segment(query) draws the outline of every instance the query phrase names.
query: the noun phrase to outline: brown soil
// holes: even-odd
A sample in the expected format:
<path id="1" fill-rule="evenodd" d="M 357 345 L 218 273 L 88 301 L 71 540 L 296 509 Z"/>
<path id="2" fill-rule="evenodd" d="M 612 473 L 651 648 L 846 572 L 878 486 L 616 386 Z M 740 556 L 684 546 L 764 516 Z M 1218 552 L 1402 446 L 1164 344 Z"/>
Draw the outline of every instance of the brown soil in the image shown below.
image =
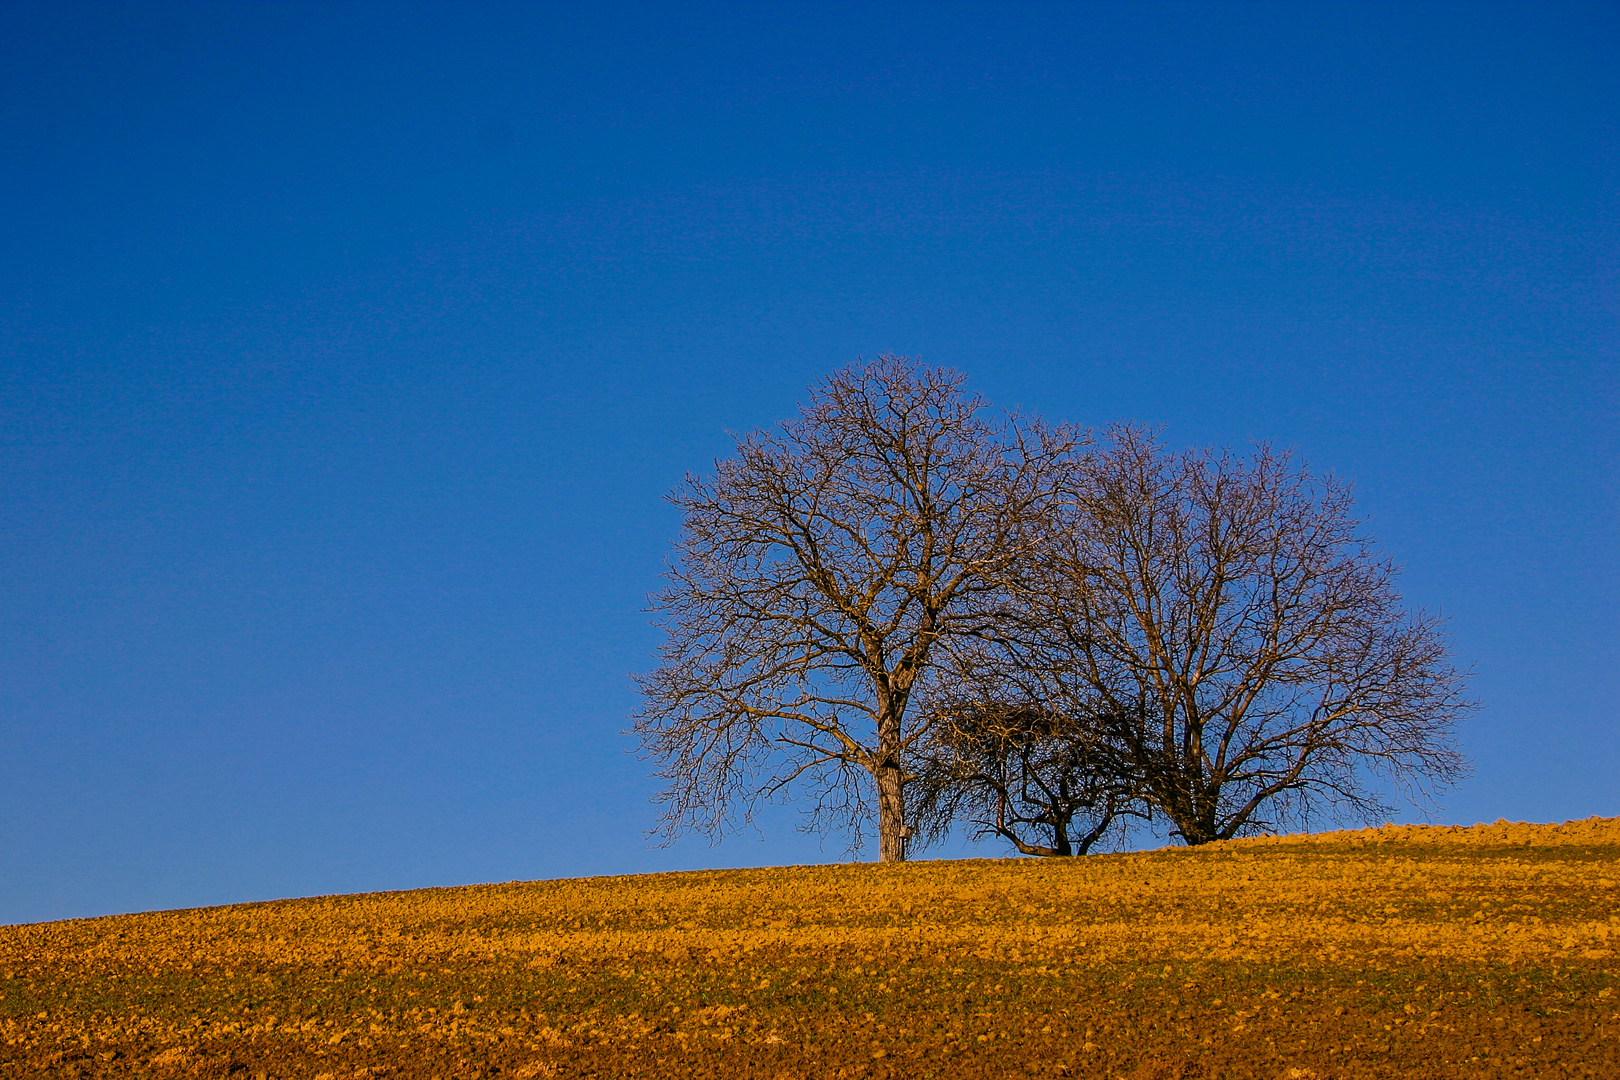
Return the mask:
<path id="1" fill-rule="evenodd" d="M 0 928 L 0 1077 L 763 1077 L 1096 1077 L 1101 1078 L 1620 1077 L 1620 820 L 1543 827 L 1501 824 L 1469 830 L 1376 830 L 1059 861 L 986 860 L 647 876 L 341 897 Z"/>

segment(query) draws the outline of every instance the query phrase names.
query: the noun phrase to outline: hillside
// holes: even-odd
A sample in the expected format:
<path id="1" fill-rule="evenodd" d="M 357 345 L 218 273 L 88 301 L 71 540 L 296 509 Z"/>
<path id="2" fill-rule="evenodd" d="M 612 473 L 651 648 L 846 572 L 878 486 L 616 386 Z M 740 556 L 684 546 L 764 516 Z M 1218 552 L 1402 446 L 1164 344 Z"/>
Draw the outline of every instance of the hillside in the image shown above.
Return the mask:
<path id="1" fill-rule="evenodd" d="M 983 860 L 847 865 L 568 880 L 330 897 L 0 928 L 0 1075 L 197 1077 L 898 1076 L 1070 1075 L 1103 1077 L 1620 1076 L 1620 819 L 1593 819 L 1557 826 L 1397 827 L 1065 860 Z"/>

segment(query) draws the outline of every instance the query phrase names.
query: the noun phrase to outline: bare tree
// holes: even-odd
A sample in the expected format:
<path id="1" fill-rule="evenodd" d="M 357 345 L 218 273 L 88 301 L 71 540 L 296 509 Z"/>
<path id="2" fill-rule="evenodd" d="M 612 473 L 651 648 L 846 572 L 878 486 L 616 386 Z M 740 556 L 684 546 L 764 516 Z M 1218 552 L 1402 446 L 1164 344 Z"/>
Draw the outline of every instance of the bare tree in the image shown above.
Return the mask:
<path id="1" fill-rule="evenodd" d="M 1125 818 L 1139 816 L 1138 785 L 1129 762 L 1114 754 L 1106 739 L 1106 725 L 1063 714 L 1041 704 L 981 701 L 944 711 L 921 751 L 917 780 L 916 816 L 925 839 L 938 839 L 963 818 L 977 827 L 977 838 L 994 835 L 1008 841 L 1021 854 L 1046 857 L 1084 855 Z"/>
<path id="2" fill-rule="evenodd" d="M 669 836 L 689 828 L 715 835 L 790 785 L 809 788 L 813 827 L 848 826 L 858 847 L 875 798 L 882 861 L 903 860 L 910 753 L 933 719 L 911 705 L 944 649 L 987 632 L 1005 613 L 1009 569 L 1024 554 L 1055 499 L 1081 436 L 1010 416 L 992 417 L 958 374 L 887 355 L 840 371 L 819 385 L 795 421 L 739 438 L 736 456 L 717 463 L 713 477 L 691 477 L 669 497 L 685 517 L 666 588 L 653 600 L 666 636 L 658 668 L 637 680 L 645 701 L 634 728 L 665 779 L 663 830 Z"/>
<path id="3" fill-rule="evenodd" d="M 1302 819 L 1315 809 L 1367 818 L 1387 811 L 1378 789 L 1388 780 L 1418 796 L 1456 780 L 1466 768 L 1451 739 L 1454 724 L 1473 710 L 1434 616 L 1404 610 L 1393 584 L 1396 569 L 1362 534 L 1346 484 L 1318 476 L 1262 444 L 1249 456 L 1210 451 L 1166 452 L 1151 431 L 1119 426 L 1090 461 L 1064 528 L 1055 532 L 1027 573 L 1029 624 L 1040 628 L 1019 650 L 1019 663 L 1042 674 L 1049 709 L 1097 719 L 1095 737 L 1130 764 L 1152 812 L 1165 814 L 1186 844 L 1199 844 Z"/>

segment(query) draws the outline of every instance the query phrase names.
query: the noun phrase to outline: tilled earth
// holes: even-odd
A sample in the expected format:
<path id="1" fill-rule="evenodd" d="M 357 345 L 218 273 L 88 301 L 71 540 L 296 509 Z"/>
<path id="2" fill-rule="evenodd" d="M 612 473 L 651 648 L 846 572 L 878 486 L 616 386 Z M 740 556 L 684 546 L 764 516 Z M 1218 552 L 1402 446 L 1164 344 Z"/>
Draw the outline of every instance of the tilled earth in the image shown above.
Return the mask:
<path id="1" fill-rule="evenodd" d="M 1060 861 L 1006 860 L 817 867 L 552 882 L 305 900 L 0 928 L 0 1077 L 547 1077 L 554 1076 L 873 1077 L 1620 1077 L 1620 980 L 1613 949 L 1620 922 L 1620 822 L 1551 827 L 1498 826 L 1469 830 L 1385 830 Z"/>

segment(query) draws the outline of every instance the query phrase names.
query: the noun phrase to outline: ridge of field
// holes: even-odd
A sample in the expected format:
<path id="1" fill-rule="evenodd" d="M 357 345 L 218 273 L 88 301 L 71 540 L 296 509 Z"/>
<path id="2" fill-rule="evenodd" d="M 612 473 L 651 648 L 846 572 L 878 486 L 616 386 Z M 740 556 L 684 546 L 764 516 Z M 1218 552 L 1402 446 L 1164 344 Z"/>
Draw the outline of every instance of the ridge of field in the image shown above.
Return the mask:
<path id="1" fill-rule="evenodd" d="M 888 1076 L 896 1077 L 1050 1075 L 1111 1077 L 1620 1076 L 1620 818 L 1551 825 L 1399 826 L 1057 860 L 970 860 L 686 872 L 338 896 L 0 927 L 0 1075 L 193 1077 Z"/>

